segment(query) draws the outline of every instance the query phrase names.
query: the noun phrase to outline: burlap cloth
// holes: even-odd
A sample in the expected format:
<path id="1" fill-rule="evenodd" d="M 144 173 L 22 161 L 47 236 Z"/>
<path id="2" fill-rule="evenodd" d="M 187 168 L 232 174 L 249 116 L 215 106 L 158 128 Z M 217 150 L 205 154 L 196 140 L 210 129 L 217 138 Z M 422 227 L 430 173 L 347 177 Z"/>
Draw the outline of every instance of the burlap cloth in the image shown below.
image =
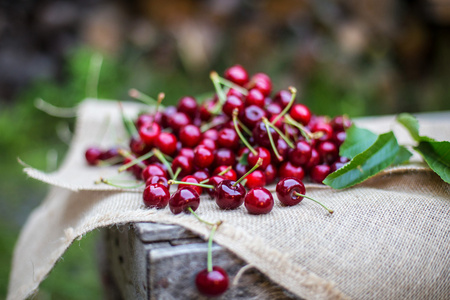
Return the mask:
<path id="1" fill-rule="evenodd" d="M 244 207 L 231 211 L 222 211 L 208 197 L 204 197 L 197 212 L 203 218 L 211 221 L 224 220 L 216 234 L 214 240 L 254 266 L 274 281 L 299 296 L 308 299 L 331 299 L 344 298 L 367 299 L 442 299 L 450 297 L 450 187 L 421 163 L 387 170 L 358 186 L 340 191 L 315 184 L 307 184 L 307 193 L 336 211 L 330 216 L 319 206 L 305 199 L 301 204 L 293 207 L 282 207 L 277 203 L 270 214 L 261 216 L 248 215 Z M 117 167 L 99 168 L 87 166 L 83 158 L 86 147 L 100 144 L 106 146 L 125 142 L 117 103 L 110 101 L 86 100 L 80 106 L 75 136 L 66 159 L 59 171 L 49 174 L 25 167 L 27 175 L 52 185 L 48 195 L 41 205 L 33 211 L 23 229 L 15 249 L 7 299 L 23 299 L 33 294 L 74 240 L 97 228 L 132 222 L 149 221 L 182 225 L 206 238 L 210 229 L 190 215 L 184 214 L 174 216 L 168 208 L 161 210 L 145 209 L 142 204 L 141 189 L 123 190 L 93 183 L 100 177 L 117 177 Z M 381 133 L 393 128 L 401 144 L 410 142 L 408 134 L 393 122 L 393 117 L 358 120 L 359 125 Z M 436 122 L 429 118 L 421 120 L 421 133 L 442 140 L 450 140 L 450 118 L 441 117 Z M 125 111 L 133 117 L 139 105 L 125 104 Z"/>

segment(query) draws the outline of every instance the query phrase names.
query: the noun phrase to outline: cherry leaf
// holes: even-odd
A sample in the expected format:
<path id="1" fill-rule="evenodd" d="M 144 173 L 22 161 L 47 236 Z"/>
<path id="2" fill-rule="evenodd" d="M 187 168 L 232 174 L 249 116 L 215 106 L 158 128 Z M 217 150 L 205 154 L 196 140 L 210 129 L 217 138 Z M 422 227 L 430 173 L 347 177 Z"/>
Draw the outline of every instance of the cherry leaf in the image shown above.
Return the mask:
<path id="1" fill-rule="evenodd" d="M 384 134 L 379 135 L 375 142 L 365 150 L 356 156 L 344 166 L 331 174 L 322 182 L 325 184 L 336 189 L 341 189 L 353 186 L 375 175 L 393 163 L 399 151 L 399 146 L 394 134 L 391 131 Z"/>
<path id="2" fill-rule="evenodd" d="M 340 156 L 346 157 L 350 159 L 369 148 L 376 140 L 378 136 L 370 130 L 357 127 L 353 125 L 346 130 L 346 138 L 344 142 L 340 148 Z"/>
<path id="3" fill-rule="evenodd" d="M 450 142 L 446 141 L 421 141 L 419 145 L 414 148 L 424 159 L 430 168 L 442 178 L 445 182 L 450 183 Z"/>
<path id="4" fill-rule="evenodd" d="M 392 165 L 399 165 L 404 163 L 408 161 L 413 154 L 405 147 L 403 146 L 399 146 L 399 151 Z"/>

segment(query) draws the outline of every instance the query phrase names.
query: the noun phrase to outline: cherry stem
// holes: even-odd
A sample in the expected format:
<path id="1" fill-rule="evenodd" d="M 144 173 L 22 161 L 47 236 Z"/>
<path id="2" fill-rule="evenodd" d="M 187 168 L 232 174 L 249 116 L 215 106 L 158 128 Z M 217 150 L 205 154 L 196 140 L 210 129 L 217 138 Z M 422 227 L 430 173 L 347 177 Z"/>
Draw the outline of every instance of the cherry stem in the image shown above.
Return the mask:
<path id="1" fill-rule="evenodd" d="M 214 127 L 225 123 L 226 122 L 220 122 L 222 121 L 217 122 L 216 120 L 216 122 L 212 122 L 208 123 L 205 124 L 200 127 L 200 130 L 202 133 Z"/>
<path id="2" fill-rule="evenodd" d="M 207 263 L 207 269 L 208 273 L 213 271 L 212 255 L 212 251 L 213 237 L 220 223 L 217 223 L 212 227 L 208 242 L 208 246 Z"/>
<path id="3" fill-rule="evenodd" d="M 235 108 L 232 115 L 233 123 L 236 132 L 242 141 L 251 152 L 255 155 L 259 154 L 258 153 L 249 143 L 242 134 L 239 128 L 237 121 L 238 110 L 239 109 Z"/>
<path id="4" fill-rule="evenodd" d="M 159 110 L 159 108 L 161 104 L 165 97 L 165 93 L 162 92 L 158 94 L 158 98 L 156 107 L 154 116 L 151 124 L 153 124 L 155 122 L 156 116 Z"/>
<path id="5" fill-rule="evenodd" d="M 123 149 L 119 149 L 118 151 L 119 155 L 123 156 L 125 158 L 131 159 L 132 161 L 137 160 L 136 157 L 129 152 Z M 143 169 L 145 169 L 147 167 L 142 161 L 138 161 L 134 164 L 136 164 L 142 168 Z"/>
<path id="6" fill-rule="evenodd" d="M 291 97 L 290 101 L 287 106 L 283 109 L 283 111 L 274 118 L 271 123 L 274 124 L 289 111 L 293 104 L 294 103 L 297 92 L 297 89 L 293 87 L 289 87 L 289 91 L 291 92 Z"/>
<path id="7" fill-rule="evenodd" d="M 134 123 L 125 115 L 122 104 L 121 102 L 118 102 L 119 107 L 123 124 L 128 134 L 132 137 L 138 137 L 139 135 L 139 134 Z"/>
<path id="8" fill-rule="evenodd" d="M 178 184 L 187 185 L 198 186 L 204 188 L 214 189 L 215 187 L 212 185 L 205 184 L 199 183 L 186 182 L 182 181 L 173 180 L 169 180 L 168 183 L 169 185 Z"/>
<path id="9" fill-rule="evenodd" d="M 238 91 L 245 96 L 249 95 L 248 94 L 248 90 L 226 79 L 222 77 L 218 76 L 218 79 L 221 84 L 223 84 L 223 85 L 236 90 Z"/>
<path id="10" fill-rule="evenodd" d="M 313 138 L 313 137 L 312 133 L 304 126 L 296 121 L 291 117 L 288 115 L 287 115 L 284 120 L 286 123 L 294 126 L 299 129 L 302 135 L 302 137 L 303 135 L 308 142 Z"/>
<path id="11" fill-rule="evenodd" d="M 238 119 L 237 120 L 237 121 L 239 125 L 247 134 L 251 136 L 252 135 L 252 131 L 246 126 Z"/>
<path id="12" fill-rule="evenodd" d="M 175 180 L 176 180 L 178 176 L 182 170 L 181 166 L 180 168 L 179 166 L 173 175 L 172 179 Z"/>
<path id="13" fill-rule="evenodd" d="M 220 81 L 219 76 L 216 71 L 212 71 L 210 74 L 210 78 L 212 81 L 217 94 L 219 99 L 218 103 L 215 106 L 212 112 L 212 113 L 217 114 L 219 113 L 222 107 L 226 100 L 226 96 L 220 85 Z"/>
<path id="14" fill-rule="evenodd" d="M 174 178 L 174 174 L 172 170 L 172 168 L 170 164 L 165 157 L 162 152 L 158 149 L 154 148 L 153 151 L 156 157 L 167 167 L 169 174 L 172 177 L 170 178 Z"/>
<path id="15" fill-rule="evenodd" d="M 140 187 L 144 185 L 145 185 L 145 183 L 141 183 L 136 185 L 130 186 L 123 186 L 116 184 L 112 183 L 111 181 L 104 178 L 101 178 L 97 181 L 95 181 L 95 184 L 103 183 L 114 187 L 125 189 L 132 189 Z"/>
<path id="16" fill-rule="evenodd" d="M 295 148 L 295 147 L 291 140 L 278 128 L 273 124 L 269 122 L 266 123 L 277 132 L 288 145 L 291 148 Z"/>
<path id="17" fill-rule="evenodd" d="M 100 161 L 98 165 L 102 167 L 106 167 L 114 165 L 118 163 L 123 162 L 123 158 L 119 157 L 113 157 L 108 159 Z"/>
<path id="18" fill-rule="evenodd" d="M 147 159 L 153 156 L 155 154 L 151 151 L 139 157 L 134 159 L 128 163 L 123 165 L 124 166 L 119 167 L 118 172 L 120 173 L 137 164 L 141 163 L 145 166 L 142 162 Z M 120 152 L 122 150 L 119 150 L 119 154 Z M 141 165 L 140 165 L 141 167 L 143 166 Z"/>
<path id="19" fill-rule="evenodd" d="M 128 93 L 130 97 L 131 97 L 140 101 L 150 106 L 155 106 L 153 105 L 157 104 L 157 100 L 141 92 L 136 89 L 130 89 Z"/>
<path id="20" fill-rule="evenodd" d="M 296 196 L 298 196 L 306 198 L 311 200 L 315 202 L 320 205 L 325 209 L 331 214 L 333 214 L 334 211 L 330 209 L 329 209 L 324 205 L 320 202 L 315 199 L 312 198 L 308 196 L 301 194 L 297 192 L 292 193 Z"/>
<path id="21" fill-rule="evenodd" d="M 232 168 L 232 166 L 228 166 L 226 169 L 217 174 L 217 175 L 221 176 L 225 174 L 231 170 Z M 199 182 L 202 184 L 204 184 L 208 182 L 209 181 L 209 177 L 208 179 L 206 179 L 202 181 Z"/>
<path id="22" fill-rule="evenodd" d="M 259 157 L 255 165 L 246 173 L 231 186 L 235 187 L 250 174 L 255 170 L 261 166 L 263 162 L 263 159 L 260 157 Z"/>
<path id="23" fill-rule="evenodd" d="M 267 123 L 270 123 L 264 116 L 262 120 L 265 126 L 267 133 L 268 133 L 269 141 L 271 145 L 274 152 L 274 153 L 279 161 L 282 161 L 283 159 L 279 153 L 273 140 L 272 134 L 270 130 L 269 124 Z"/>
<path id="24" fill-rule="evenodd" d="M 286 137 L 288 134 L 288 130 L 290 129 L 292 133 L 293 137 L 295 141 L 298 140 L 297 133 L 296 135 L 295 131 L 293 131 L 291 126 L 289 124 L 285 123 L 284 122 L 284 126 Z"/>
<path id="25" fill-rule="evenodd" d="M 221 221 L 215 223 L 209 222 L 203 219 L 195 213 L 195 212 L 189 205 L 188 210 L 192 215 L 193 215 L 201 222 L 207 225 L 212 226 L 219 225 L 223 222 Z"/>

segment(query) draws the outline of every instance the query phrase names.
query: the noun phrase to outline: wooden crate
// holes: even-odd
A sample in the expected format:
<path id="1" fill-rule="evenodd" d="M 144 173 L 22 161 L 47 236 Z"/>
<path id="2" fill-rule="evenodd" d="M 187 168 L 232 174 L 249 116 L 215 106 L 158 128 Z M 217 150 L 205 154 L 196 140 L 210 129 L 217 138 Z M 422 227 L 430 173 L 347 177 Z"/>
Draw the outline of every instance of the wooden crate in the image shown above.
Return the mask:
<path id="1" fill-rule="evenodd" d="M 104 235 L 102 247 L 104 254 L 101 266 L 105 288 L 106 298 L 111 299 L 206 299 L 206 297 L 201 297 L 196 289 L 194 281 L 197 272 L 206 267 L 207 255 L 207 242 L 180 226 L 151 223 L 136 223 L 129 225 L 125 225 L 108 229 Z M 237 284 L 233 285 L 233 281 L 236 275 L 246 263 L 221 246 L 213 244 L 213 263 L 220 266 L 226 270 L 230 277 L 230 289 L 218 299 L 299 299 L 270 280 L 254 268 L 248 268 L 239 278 Z"/>

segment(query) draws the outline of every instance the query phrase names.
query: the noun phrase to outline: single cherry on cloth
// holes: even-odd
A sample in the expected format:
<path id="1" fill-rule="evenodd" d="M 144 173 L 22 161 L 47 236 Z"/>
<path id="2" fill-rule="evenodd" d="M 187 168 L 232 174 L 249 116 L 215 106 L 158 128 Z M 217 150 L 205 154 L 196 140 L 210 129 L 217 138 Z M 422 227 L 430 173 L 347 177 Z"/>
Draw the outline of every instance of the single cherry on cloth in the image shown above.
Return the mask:
<path id="1" fill-rule="evenodd" d="M 306 190 L 304 185 L 302 181 L 296 178 L 288 177 L 283 179 L 278 183 L 276 187 L 276 191 L 277 197 L 281 203 L 287 206 L 292 206 L 297 204 L 301 202 L 305 198 L 309 199 L 315 202 L 320 205 L 325 209 L 331 214 L 335 211 L 328 208 L 318 201 L 312 198 L 305 195 Z"/>
<path id="2" fill-rule="evenodd" d="M 244 205 L 249 213 L 257 215 L 269 213 L 272 209 L 274 205 L 274 200 L 272 195 L 270 191 L 263 187 L 258 187 L 250 190 L 245 197 L 244 201 Z"/>
<path id="3" fill-rule="evenodd" d="M 226 271 L 222 268 L 218 266 L 213 266 L 211 272 L 206 268 L 199 272 L 196 277 L 195 282 L 197 288 L 200 293 L 206 296 L 211 297 L 216 297 L 221 295 L 228 289 L 229 283 L 228 275 Z"/>
<path id="4" fill-rule="evenodd" d="M 182 212 L 189 213 L 189 207 L 194 211 L 196 211 L 200 203 L 200 198 L 198 194 L 195 190 L 190 187 L 185 187 L 179 189 L 172 194 L 169 200 L 169 208 L 173 214 L 178 214 Z"/>
<path id="5" fill-rule="evenodd" d="M 153 208 L 161 209 L 166 207 L 169 203 L 170 195 L 168 188 L 163 185 L 158 183 L 153 183 L 155 184 L 151 184 L 147 185 L 143 193 L 143 201 L 146 207 Z"/>

